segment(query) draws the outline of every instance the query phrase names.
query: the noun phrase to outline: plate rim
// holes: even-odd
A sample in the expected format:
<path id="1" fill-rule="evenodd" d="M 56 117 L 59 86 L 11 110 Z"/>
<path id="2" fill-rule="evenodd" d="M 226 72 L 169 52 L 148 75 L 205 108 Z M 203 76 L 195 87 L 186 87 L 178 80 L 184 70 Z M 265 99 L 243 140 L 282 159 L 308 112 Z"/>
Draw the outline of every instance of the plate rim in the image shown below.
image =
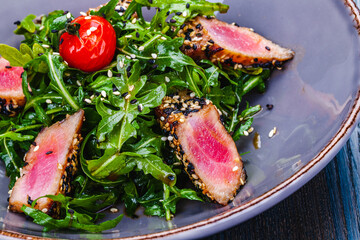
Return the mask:
<path id="1" fill-rule="evenodd" d="M 209 228 L 213 227 L 213 229 L 190 237 L 194 238 L 198 238 L 207 236 L 215 232 L 226 229 L 245 221 L 253 217 L 270 208 L 293 193 L 309 181 L 329 163 L 341 148 L 343 142 L 347 141 L 360 118 L 360 87 L 359 87 L 353 104 L 349 113 L 342 123 L 337 132 L 313 159 L 312 159 L 297 172 L 275 187 L 246 203 L 240 205 L 221 213 L 207 219 L 203 220 L 181 227 L 159 232 L 136 236 L 113 238 L 111 239 L 132 240 L 143 240 L 163 238 L 169 238 L 173 239 L 181 237 L 184 238 L 184 235 L 180 236 L 182 234 L 190 235 L 200 231 L 205 228 Z M 354 26 L 357 30 L 360 38 L 360 11 L 354 0 L 343 0 L 345 7 L 350 8 L 350 14 L 354 17 L 353 21 L 355 22 Z M 6 236 L 11 238 L 26 239 L 30 238 L 36 240 L 50 240 L 55 238 L 49 238 L 36 236 L 20 233 L 10 230 L 0 230 L 0 236 Z M 248 210 L 248 216 L 239 221 L 228 222 L 230 217 L 235 218 L 241 213 Z M 263 207 L 255 211 L 251 209 L 255 207 Z M 213 226 L 222 221 L 220 226 L 215 227 Z"/>

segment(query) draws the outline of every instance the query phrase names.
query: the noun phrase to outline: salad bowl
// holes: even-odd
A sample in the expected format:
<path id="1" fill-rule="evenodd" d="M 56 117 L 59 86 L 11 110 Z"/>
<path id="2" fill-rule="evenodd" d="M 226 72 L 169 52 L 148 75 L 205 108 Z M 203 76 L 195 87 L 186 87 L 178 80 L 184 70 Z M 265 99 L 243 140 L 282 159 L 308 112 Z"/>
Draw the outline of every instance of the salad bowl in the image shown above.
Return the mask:
<path id="1" fill-rule="evenodd" d="M 45 239 L 50 238 L 73 239 L 153 239 L 157 238 L 174 239 L 200 238 L 236 225 L 268 209 L 288 196 L 305 184 L 329 163 L 349 137 L 359 118 L 360 104 L 360 70 L 359 65 L 360 40 L 358 32 L 360 20 L 359 10 L 353 0 L 321 0 L 317 1 L 275 0 L 262 0 L 244 1 L 226 0 L 222 2 L 231 6 L 227 14 L 217 14 L 217 18 L 230 23 L 235 22 L 242 26 L 253 28 L 258 33 L 279 44 L 295 51 L 295 58 L 286 64 L 281 71 L 274 71 L 266 85 L 266 92 L 261 94 L 256 92 L 251 93 L 245 100 L 252 105 L 260 104 L 264 109 L 254 117 L 254 132 L 248 136 L 243 136 L 236 144 L 240 153 L 246 153 L 242 156 L 248 177 L 246 185 L 242 188 L 234 200 L 225 207 L 212 203 L 185 201 L 179 203 L 177 213 L 170 222 L 162 218 L 144 216 L 141 208 L 136 211 L 138 218 L 125 217 L 116 228 L 99 233 L 90 234 L 85 232 L 67 231 L 52 231 L 44 234 L 41 227 L 26 219 L 23 215 L 12 213 L 7 210 L 8 182 L 3 165 L 0 169 L 0 223 L 2 227 L 0 238 L 20 238 Z M 0 0 L 2 7 L 0 11 L 1 24 L 0 29 L 0 42 L 17 47 L 22 38 L 11 34 L 14 27 L 13 22 L 31 13 L 38 15 L 57 9 L 69 10 L 75 15 L 91 7 L 97 6 L 104 2 L 93 0 L 78 0 L 75 5 L 70 1 L 25 0 L 20 3 Z M 124 206 L 118 206 L 121 212 Z"/>

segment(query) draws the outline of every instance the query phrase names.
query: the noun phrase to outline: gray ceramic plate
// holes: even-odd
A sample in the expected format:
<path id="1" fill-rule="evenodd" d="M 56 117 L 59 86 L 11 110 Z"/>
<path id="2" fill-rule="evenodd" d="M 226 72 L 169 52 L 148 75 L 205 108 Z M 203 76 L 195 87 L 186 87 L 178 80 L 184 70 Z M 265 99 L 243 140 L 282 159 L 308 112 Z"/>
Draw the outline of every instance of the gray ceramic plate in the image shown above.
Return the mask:
<path id="1" fill-rule="evenodd" d="M 288 63 L 284 71 L 274 73 L 268 85 L 267 92 L 263 95 L 254 94 L 247 100 L 252 104 L 260 104 L 264 106 L 269 103 L 275 105 L 272 111 L 264 110 L 256 118 L 254 122 L 255 131 L 261 135 L 261 148 L 257 151 L 252 144 L 253 136 L 245 137 L 237 143 L 240 152 L 252 151 L 244 156 L 245 166 L 249 176 L 248 182 L 232 203 L 224 207 L 215 204 L 194 202 L 181 202 L 176 217 L 169 222 L 159 218 L 143 216 L 139 210 L 140 219 L 125 218 L 117 228 L 103 233 L 94 235 L 75 232 L 57 232 L 44 235 L 40 227 L 27 220 L 21 215 L 7 212 L 7 179 L 4 172 L 4 167 L 0 168 L 0 181 L 4 184 L 0 185 L 0 221 L 3 235 L 24 238 L 28 236 L 68 238 L 72 239 L 87 238 L 115 238 L 148 239 L 160 237 L 175 239 L 202 237 L 230 227 L 246 220 L 264 211 L 288 196 L 308 181 L 324 167 L 335 155 L 348 138 L 358 118 L 360 108 L 359 93 L 360 74 L 359 61 L 360 44 L 357 28 L 359 21 L 359 12 L 352 0 L 240 0 L 224 1 L 231 6 L 229 13 L 217 17 L 228 22 L 236 22 L 243 26 L 252 27 L 256 31 L 277 43 L 295 50 L 296 58 Z M 77 0 L 75 6 L 74 1 L 23 0 L 15 1 L 0 0 L 0 42 L 18 46 L 20 39 L 11 34 L 14 27 L 12 23 L 30 13 L 39 14 L 48 12 L 54 9 L 63 9 L 72 11 L 76 15 L 80 10 L 99 5 L 102 1 L 90 0 Z M 276 126 L 278 132 L 271 140 L 267 133 Z"/>

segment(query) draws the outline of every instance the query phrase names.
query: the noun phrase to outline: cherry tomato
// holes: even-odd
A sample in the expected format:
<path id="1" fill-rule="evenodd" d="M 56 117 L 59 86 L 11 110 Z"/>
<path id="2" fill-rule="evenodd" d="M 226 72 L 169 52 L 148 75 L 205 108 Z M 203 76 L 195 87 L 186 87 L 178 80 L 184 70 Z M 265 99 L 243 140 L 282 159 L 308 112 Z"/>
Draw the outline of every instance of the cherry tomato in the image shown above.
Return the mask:
<path id="1" fill-rule="evenodd" d="M 116 48 L 116 34 L 114 29 L 110 23 L 104 18 L 97 16 L 80 16 L 72 21 L 71 24 L 76 24 L 79 28 L 77 34 L 66 32 L 61 35 L 59 49 L 60 54 L 69 65 L 71 67 L 79 69 L 85 72 L 93 72 L 101 69 L 107 66 L 113 59 Z"/>

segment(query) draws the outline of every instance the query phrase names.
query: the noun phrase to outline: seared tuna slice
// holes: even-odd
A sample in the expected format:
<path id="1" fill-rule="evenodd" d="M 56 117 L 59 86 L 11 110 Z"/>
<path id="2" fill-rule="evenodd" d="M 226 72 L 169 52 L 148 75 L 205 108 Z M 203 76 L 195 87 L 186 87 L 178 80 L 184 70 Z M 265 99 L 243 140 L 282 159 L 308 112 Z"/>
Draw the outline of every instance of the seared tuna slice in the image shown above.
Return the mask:
<path id="1" fill-rule="evenodd" d="M 223 125 L 220 119 L 220 115 L 217 109 L 210 101 L 203 98 L 192 98 L 188 95 L 180 94 L 180 96 L 169 97 L 165 97 L 162 104 L 156 110 L 162 129 L 169 133 L 170 146 L 176 150 L 176 155 L 182 162 L 188 175 L 195 185 L 201 189 L 203 193 L 211 199 L 219 203 L 224 205 L 233 200 L 236 193 L 240 186 L 245 184 L 246 176 L 241 159 L 238 153 L 235 143 Z"/>
<path id="2" fill-rule="evenodd" d="M 209 19 L 202 17 L 198 17 L 185 24 L 177 35 L 185 39 L 182 49 L 183 52 L 196 60 L 205 59 L 209 59 L 213 62 L 219 61 L 224 64 L 229 65 L 235 68 L 240 68 L 244 66 L 270 66 L 272 64 L 279 68 L 280 63 L 293 58 L 295 53 L 292 50 L 280 47 L 256 33 L 251 29 L 226 23 L 216 19 Z"/>
<path id="3" fill-rule="evenodd" d="M 3 114 L 12 116 L 15 115 L 16 111 L 22 108 L 25 104 L 25 96 L 22 89 L 22 79 L 21 75 L 25 70 L 21 67 L 11 67 L 9 62 L 5 58 L 0 57 L 0 112 Z"/>
<path id="4" fill-rule="evenodd" d="M 77 169 L 77 156 L 80 143 L 82 139 L 80 133 L 80 131 L 83 121 L 85 111 L 81 110 L 76 113 L 68 117 L 64 120 L 56 123 L 49 127 L 43 129 L 38 135 L 24 159 L 25 161 L 24 167 L 21 172 L 21 176 L 16 182 L 11 192 L 9 202 L 9 210 L 16 212 L 21 212 L 21 207 L 24 205 L 30 206 L 33 200 L 45 195 L 56 195 L 60 193 L 66 195 L 70 193 L 71 189 L 71 182 Z M 36 203 L 35 208 L 55 217 L 58 215 L 59 207 L 57 203 L 48 198 L 41 198 Z"/>

